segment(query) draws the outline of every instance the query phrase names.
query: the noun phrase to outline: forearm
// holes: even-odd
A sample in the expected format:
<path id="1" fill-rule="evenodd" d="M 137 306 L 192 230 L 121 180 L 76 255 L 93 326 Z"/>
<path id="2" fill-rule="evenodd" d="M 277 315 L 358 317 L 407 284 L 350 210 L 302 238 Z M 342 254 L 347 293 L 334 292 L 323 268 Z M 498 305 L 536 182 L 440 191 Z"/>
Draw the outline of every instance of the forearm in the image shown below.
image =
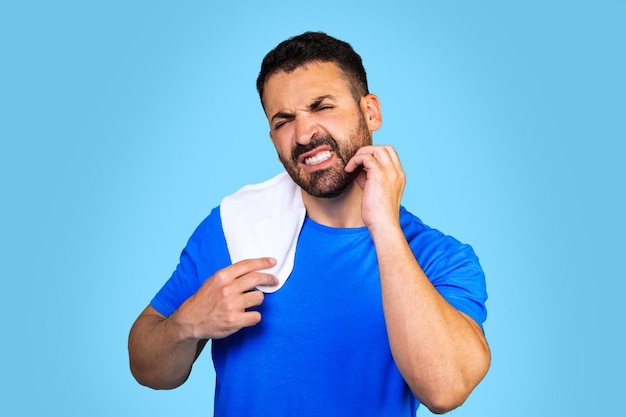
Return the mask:
<path id="1" fill-rule="evenodd" d="M 183 384 L 188 377 L 194 361 L 204 345 L 195 340 L 185 337 L 178 326 L 171 320 L 159 315 L 151 306 L 137 319 L 131 330 L 129 337 L 129 354 L 131 371 L 133 375 L 140 384 L 156 389 L 173 389 Z"/>
<path id="2" fill-rule="evenodd" d="M 450 305 L 436 290 L 417 262 L 399 226 L 385 228 L 379 233 L 372 231 L 379 263 L 384 312 L 388 330 L 390 344 L 394 358 L 403 376 L 418 399 L 433 411 L 444 412 L 461 404 L 484 376 L 489 365 L 489 351 L 481 330 L 476 323 Z"/>

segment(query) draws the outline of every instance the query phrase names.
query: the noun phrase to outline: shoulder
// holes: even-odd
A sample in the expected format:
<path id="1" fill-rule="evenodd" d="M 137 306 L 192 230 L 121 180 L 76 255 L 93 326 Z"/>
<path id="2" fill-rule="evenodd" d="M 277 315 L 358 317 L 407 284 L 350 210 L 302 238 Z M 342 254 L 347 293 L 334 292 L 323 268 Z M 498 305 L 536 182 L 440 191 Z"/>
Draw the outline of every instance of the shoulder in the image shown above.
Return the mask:
<path id="1" fill-rule="evenodd" d="M 186 251 L 198 253 L 198 255 L 212 251 L 218 250 L 220 253 L 225 246 L 225 240 L 220 212 L 221 210 L 220 206 L 218 206 L 213 208 L 210 212 L 200 223 L 193 232 L 188 241 L 186 247 Z"/>
<path id="2" fill-rule="evenodd" d="M 463 243 L 452 236 L 446 234 L 423 223 L 420 219 L 403 208 L 401 208 L 401 226 L 409 244 L 422 267 L 426 270 L 436 267 L 440 271 L 459 267 L 459 265 L 472 265 L 478 270 L 480 270 L 478 259 L 472 247 L 468 244 Z"/>
<path id="3" fill-rule="evenodd" d="M 221 216 L 220 214 L 221 210 L 221 206 L 215 206 L 210 212 L 200 223 L 192 235 L 192 239 L 201 239 L 208 234 L 213 234 L 214 232 L 221 231 L 222 226 L 221 223 Z"/>
<path id="4" fill-rule="evenodd" d="M 403 207 L 400 208 L 400 221 L 401 227 L 405 235 L 410 242 L 418 238 L 425 241 L 436 240 L 445 236 L 443 233 L 423 223 L 423 221 Z"/>

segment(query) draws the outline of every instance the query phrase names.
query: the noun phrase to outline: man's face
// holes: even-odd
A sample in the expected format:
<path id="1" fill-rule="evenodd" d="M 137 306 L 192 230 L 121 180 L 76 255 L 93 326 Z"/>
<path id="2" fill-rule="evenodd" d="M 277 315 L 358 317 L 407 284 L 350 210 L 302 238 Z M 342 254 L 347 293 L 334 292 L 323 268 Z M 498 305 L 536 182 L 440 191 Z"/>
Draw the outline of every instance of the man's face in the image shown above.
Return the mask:
<path id="1" fill-rule="evenodd" d="M 291 177 L 304 191 L 313 196 L 329 198 L 338 196 L 347 188 L 358 172 L 348 175 L 343 168 L 360 147 L 372 144 L 371 131 L 365 117 L 363 105 L 356 102 L 351 92 L 349 82 L 335 63 L 310 63 L 289 73 L 281 72 L 273 75 L 266 81 L 263 99 L 267 116 L 270 123 L 270 136 L 278 153 L 279 159 Z"/>

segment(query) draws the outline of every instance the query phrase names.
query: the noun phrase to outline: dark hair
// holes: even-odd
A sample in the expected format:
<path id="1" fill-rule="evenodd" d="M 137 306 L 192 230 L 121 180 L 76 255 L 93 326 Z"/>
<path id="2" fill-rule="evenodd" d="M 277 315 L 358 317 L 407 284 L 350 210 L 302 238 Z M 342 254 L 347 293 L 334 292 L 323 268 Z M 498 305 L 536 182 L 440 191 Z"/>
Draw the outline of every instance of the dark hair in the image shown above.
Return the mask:
<path id="1" fill-rule="evenodd" d="M 264 84 L 270 76 L 280 71 L 291 72 L 304 65 L 311 62 L 332 62 L 338 65 L 350 83 L 353 96 L 357 101 L 369 92 L 368 89 L 366 73 L 360 56 L 354 51 L 350 44 L 332 37 L 322 32 L 306 32 L 282 42 L 266 55 L 262 62 L 261 69 L 257 79 L 256 86 L 263 106 Z"/>

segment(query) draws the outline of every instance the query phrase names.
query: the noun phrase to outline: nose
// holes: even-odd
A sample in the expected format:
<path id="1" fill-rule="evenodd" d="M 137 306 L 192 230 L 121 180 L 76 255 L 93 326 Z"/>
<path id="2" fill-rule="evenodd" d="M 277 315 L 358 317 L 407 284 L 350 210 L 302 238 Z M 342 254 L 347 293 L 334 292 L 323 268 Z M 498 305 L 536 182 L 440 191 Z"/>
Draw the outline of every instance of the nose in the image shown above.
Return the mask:
<path id="1" fill-rule="evenodd" d="M 295 119 L 295 139 L 298 144 L 302 145 L 306 145 L 310 142 L 313 137 L 317 135 L 318 129 L 316 125 L 313 120 L 304 114 L 298 114 Z"/>

